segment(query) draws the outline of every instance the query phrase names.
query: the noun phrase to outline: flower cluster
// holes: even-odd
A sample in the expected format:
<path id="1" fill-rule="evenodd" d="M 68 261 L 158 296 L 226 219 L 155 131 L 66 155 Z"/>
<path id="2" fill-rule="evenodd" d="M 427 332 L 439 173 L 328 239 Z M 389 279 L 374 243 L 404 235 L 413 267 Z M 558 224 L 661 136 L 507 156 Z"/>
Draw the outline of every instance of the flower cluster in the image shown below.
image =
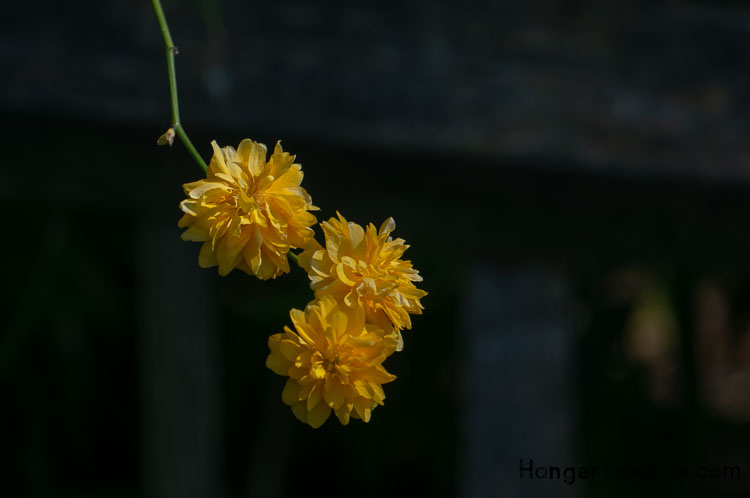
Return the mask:
<path id="1" fill-rule="evenodd" d="M 214 153 L 205 179 L 185 185 L 186 199 L 179 205 L 185 214 L 178 225 L 187 228 L 182 239 L 204 242 L 198 259 L 201 267 L 218 266 L 220 275 L 226 275 L 235 267 L 264 280 L 289 271 L 288 256 L 291 248 L 303 248 L 296 261 L 308 274 L 315 299 L 302 311 L 293 308 L 290 314 L 294 329 L 284 326 L 284 333 L 272 335 L 268 342 L 270 353 L 265 364 L 274 372 L 288 378 L 281 397 L 298 419 L 314 428 L 321 426 L 333 412 L 344 426 L 354 417 L 368 422 L 375 407 L 382 404 L 385 397 L 382 385 L 396 379 L 381 365 L 388 356 L 403 349 L 402 329 L 411 329 L 410 314 L 422 314 L 421 300 L 427 293 L 414 285 L 423 279 L 409 261 L 400 259 L 408 248 L 403 239 L 390 237 L 396 223 L 389 217 L 378 230 L 372 223 L 365 228 L 347 220 L 340 214 L 320 224 L 325 239 L 323 246 L 313 238 L 314 216 L 308 212 L 317 209 L 301 185 L 301 167 L 277 144 L 274 153 L 266 163 L 266 146 L 244 139 L 236 150 L 213 143 Z"/>
<path id="2" fill-rule="evenodd" d="M 182 233 L 182 240 L 203 241 L 199 257 L 199 265 L 205 268 L 217 266 L 220 275 L 225 276 L 235 268 L 264 280 L 289 272 L 288 253 L 291 248 L 301 248 L 315 235 L 311 227 L 317 220 L 309 211 L 319 209 L 314 206 L 308 193 L 300 186 L 303 176 L 300 165 L 293 162 L 296 157 L 284 152 L 279 142 L 268 162 L 266 146 L 247 139 L 241 142 L 237 150 L 231 147 L 220 148 L 215 141 L 211 143 L 214 153 L 209 165 L 206 179 L 183 185 L 187 197 L 179 206 L 185 214 L 179 222 L 179 227 L 188 229 Z"/>
<path id="3" fill-rule="evenodd" d="M 295 332 L 285 326 L 283 334 L 272 335 L 267 342 L 271 351 L 265 364 L 277 374 L 289 376 L 282 394 L 282 400 L 289 405 L 297 418 L 315 428 L 323 424 L 333 410 L 342 424 L 347 425 L 351 416 L 368 421 L 375 406 L 383 403 L 385 396 L 381 385 L 394 380 L 395 376 L 387 372 L 382 365 L 383 360 L 397 348 L 397 338 L 392 329 L 384 329 L 366 322 L 363 308 L 340 307 L 333 297 L 327 295 L 308 304 L 304 312 L 294 309 L 290 313 Z"/>
<path id="4" fill-rule="evenodd" d="M 320 224 L 325 234 L 325 248 L 314 239 L 310 239 L 305 249 L 299 256 L 299 263 L 308 273 L 316 297 L 327 295 L 334 296 L 338 302 L 349 308 L 363 307 L 369 321 L 384 326 L 394 326 L 397 332 L 404 328 L 411 329 L 410 313 L 421 314 L 422 306 L 419 300 L 427 293 L 416 288 L 414 283 L 423 280 L 416 270 L 412 268 L 411 262 L 400 259 L 408 247 L 403 239 L 393 239 L 389 236 L 395 228 L 395 221 L 389 217 L 377 231 L 371 222 L 365 230 L 359 225 L 348 221 L 338 212 L 338 216 Z"/>
<path id="5" fill-rule="evenodd" d="M 408 247 L 402 239 L 391 239 L 390 234 L 395 228 L 395 222 L 390 217 L 378 230 L 371 224 L 365 229 L 340 215 L 321 224 L 325 238 L 325 248 L 312 238 L 298 258 L 300 266 L 307 271 L 315 297 L 303 313 L 293 309 L 291 317 L 297 333 L 287 328 L 284 334 L 276 334 L 269 339 L 270 354 L 266 365 L 277 374 L 289 376 L 282 398 L 298 419 L 314 427 L 320 426 L 333 410 L 341 423 L 347 425 L 351 415 L 368 422 L 372 411 L 385 397 L 381 385 L 396 378 L 382 367 L 382 363 L 390 354 L 403 349 L 402 328 L 411 328 L 410 313 L 421 314 L 422 306 L 419 300 L 427 294 L 413 285 L 422 279 L 409 261 L 399 259 Z"/>

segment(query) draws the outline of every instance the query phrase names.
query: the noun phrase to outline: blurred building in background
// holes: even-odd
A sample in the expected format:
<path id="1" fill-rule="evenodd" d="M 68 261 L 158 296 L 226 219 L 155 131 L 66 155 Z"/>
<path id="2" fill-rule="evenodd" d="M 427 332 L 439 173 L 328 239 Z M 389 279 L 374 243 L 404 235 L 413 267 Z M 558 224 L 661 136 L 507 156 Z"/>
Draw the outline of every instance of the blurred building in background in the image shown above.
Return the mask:
<path id="1" fill-rule="evenodd" d="M 212 0 L 163 0 L 175 43 L 182 120 L 198 150 L 208 159 L 211 139 L 230 146 L 246 136 L 270 145 L 280 138 L 307 173 L 304 182 L 324 220 L 338 211 L 361 224 L 395 217 L 398 235 L 412 245 L 407 254 L 424 277 L 426 311 L 405 334 L 405 351 L 388 359 L 387 368 L 398 376 L 368 425 L 355 420 L 346 428 L 331 419 L 317 432 L 299 424 L 279 398 L 284 381 L 264 367 L 267 337 L 287 324 L 290 307 L 302 308 L 312 296 L 302 271 L 265 283 L 197 268 L 198 245 L 179 240 L 181 185 L 201 177 L 182 145 L 160 149 L 154 142 L 171 123 L 164 49 L 150 3 L 40 1 L 5 6 L 0 21 L 0 115 L 4 186 L 0 192 L 5 231 L 0 347 L 0 496 L 183 497 L 389 496 L 482 497 L 714 496 L 750 493 L 750 236 L 745 224 L 750 208 L 750 71 L 745 61 L 750 35 L 750 8 L 738 1 L 598 2 L 579 1 L 370 3 Z M 607 465 L 613 469 L 719 469 L 717 476 L 626 476 L 575 481 L 525 477 L 518 464 L 531 460 L 542 468 Z M 724 476 L 725 467 L 741 468 L 738 478 Z"/>

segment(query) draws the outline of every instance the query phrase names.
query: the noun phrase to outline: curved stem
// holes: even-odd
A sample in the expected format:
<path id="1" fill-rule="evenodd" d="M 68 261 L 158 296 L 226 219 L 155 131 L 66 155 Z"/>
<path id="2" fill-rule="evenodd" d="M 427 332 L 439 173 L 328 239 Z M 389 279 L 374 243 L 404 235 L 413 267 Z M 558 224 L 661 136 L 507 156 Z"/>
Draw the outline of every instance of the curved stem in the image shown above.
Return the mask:
<path id="1" fill-rule="evenodd" d="M 160 27 L 166 49 L 167 67 L 169 80 L 171 109 L 172 113 L 172 123 L 170 129 L 159 139 L 158 144 L 164 144 L 168 143 L 171 145 L 175 132 L 185 146 L 192 157 L 205 173 L 208 167 L 188 137 L 180 122 L 175 65 L 175 57 L 177 50 L 172 40 L 164 13 L 161 5 L 160 0 L 152 0 L 152 4 Z"/>
<path id="2" fill-rule="evenodd" d="M 189 139 L 184 129 L 179 122 L 174 125 L 174 128 L 178 136 L 190 154 L 202 169 L 204 173 L 207 171 L 207 166 L 195 147 Z"/>

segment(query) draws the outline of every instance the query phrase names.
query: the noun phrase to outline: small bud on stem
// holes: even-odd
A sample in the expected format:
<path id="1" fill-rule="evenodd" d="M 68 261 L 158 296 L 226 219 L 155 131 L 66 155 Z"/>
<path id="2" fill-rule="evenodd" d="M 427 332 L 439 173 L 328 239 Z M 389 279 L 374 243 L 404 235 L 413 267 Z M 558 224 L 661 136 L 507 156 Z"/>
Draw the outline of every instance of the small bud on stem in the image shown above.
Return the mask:
<path id="1" fill-rule="evenodd" d="M 170 127 L 163 135 L 161 135 L 157 141 L 157 145 L 162 146 L 167 145 L 172 146 L 175 137 L 175 133 L 174 129 Z"/>

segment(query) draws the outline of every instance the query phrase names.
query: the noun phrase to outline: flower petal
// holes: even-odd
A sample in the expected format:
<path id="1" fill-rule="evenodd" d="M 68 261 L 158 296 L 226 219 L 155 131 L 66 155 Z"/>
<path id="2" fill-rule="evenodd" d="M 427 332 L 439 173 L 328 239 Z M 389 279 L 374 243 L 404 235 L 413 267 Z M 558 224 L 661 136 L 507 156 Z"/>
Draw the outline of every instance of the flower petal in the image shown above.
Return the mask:
<path id="1" fill-rule="evenodd" d="M 330 415 L 331 411 L 330 407 L 324 403 L 318 403 L 312 410 L 308 410 L 307 423 L 313 428 L 319 428 L 327 420 Z"/>

